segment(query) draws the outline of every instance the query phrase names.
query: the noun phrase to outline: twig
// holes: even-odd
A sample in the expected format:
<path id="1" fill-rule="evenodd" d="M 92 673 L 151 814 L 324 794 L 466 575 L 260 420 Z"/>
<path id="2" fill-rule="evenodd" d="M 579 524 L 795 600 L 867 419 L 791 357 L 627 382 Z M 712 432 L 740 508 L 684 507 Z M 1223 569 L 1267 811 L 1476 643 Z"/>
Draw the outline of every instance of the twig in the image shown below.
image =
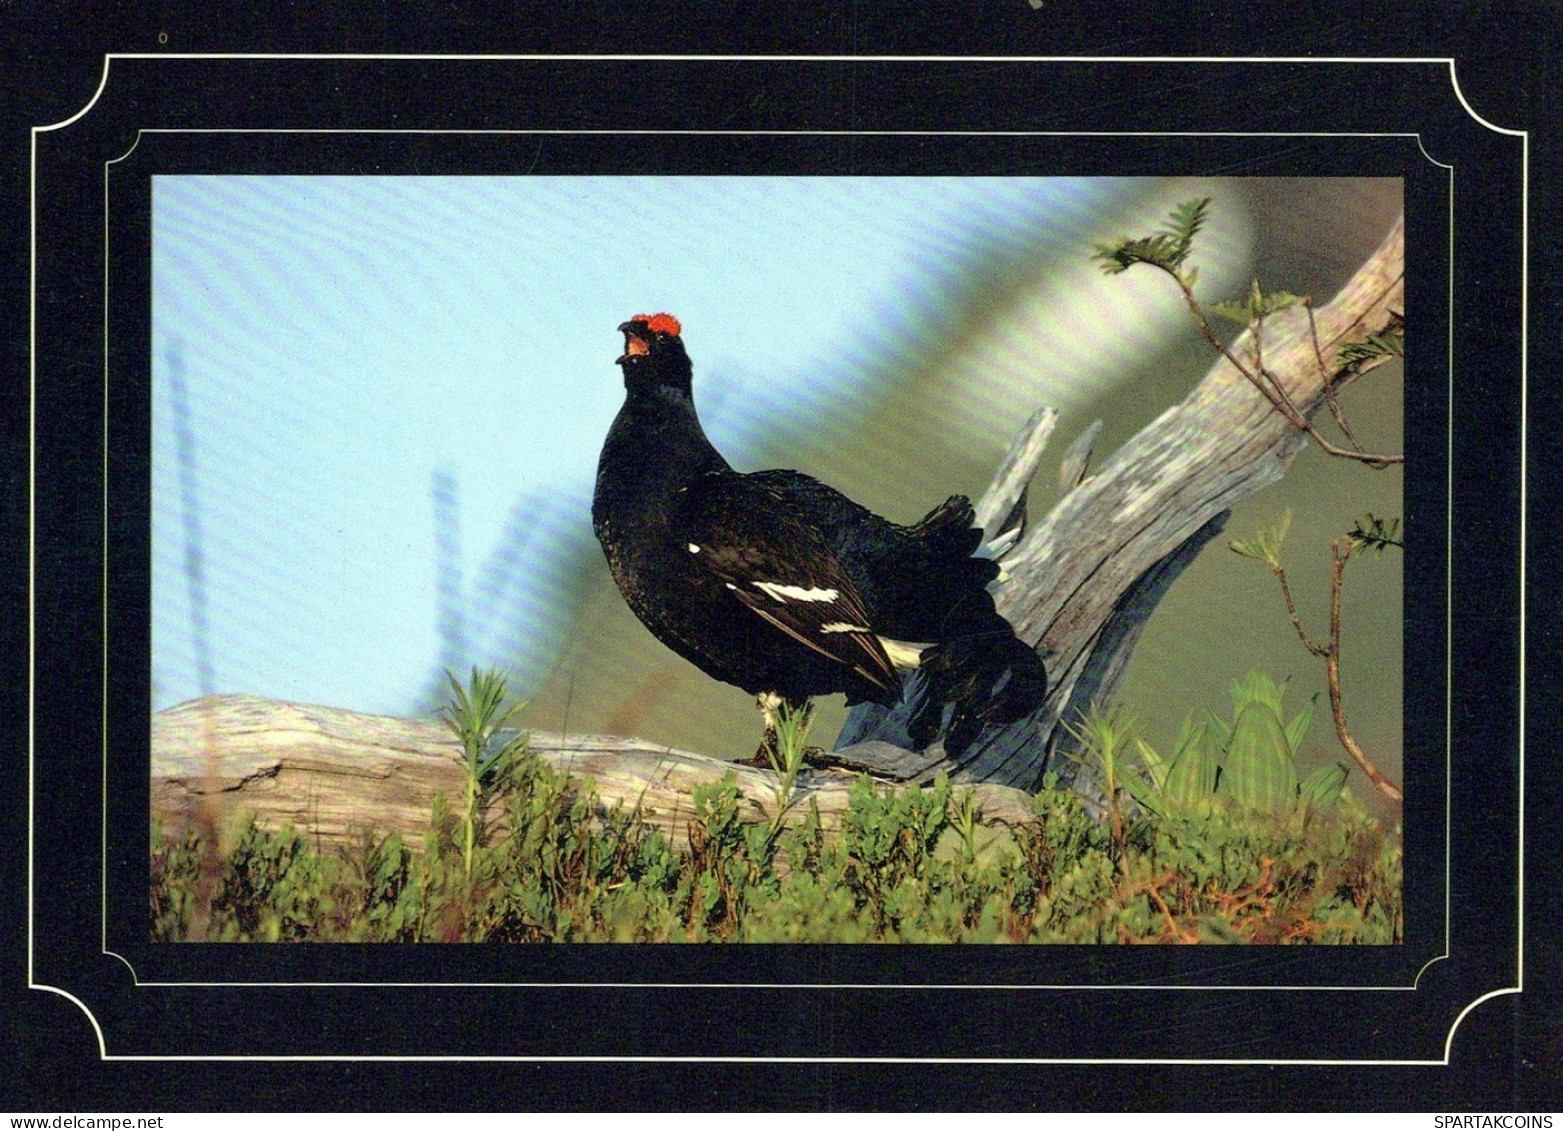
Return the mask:
<path id="1" fill-rule="evenodd" d="M 1214 349 L 1222 356 L 1264 396 L 1271 405 L 1296 427 L 1303 430 L 1308 428 L 1307 421 L 1285 395 L 1272 390 L 1238 359 L 1221 339 L 1205 315 L 1193 293 L 1192 285 L 1178 273 L 1169 271 L 1182 290 L 1187 305 L 1201 332 Z"/>
<path id="2" fill-rule="evenodd" d="M 1302 301 L 1307 314 L 1311 341 L 1325 401 L 1337 424 L 1359 453 L 1365 450 L 1352 431 L 1339 404 L 1334 383 L 1330 378 L 1325 368 L 1311 296 L 1304 296 Z"/>
<path id="3" fill-rule="evenodd" d="M 1352 552 L 1352 541 L 1336 541 L 1332 543 L 1333 560 L 1330 623 L 1330 645 L 1325 657 L 1327 679 L 1333 716 L 1338 737 L 1344 747 L 1379 791 L 1399 805 L 1403 801 L 1403 791 L 1380 771 L 1357 743 L 1347 728 L 1340 685 L 1340 617 L 1342 582 L 1344 567 Z"/>
<path id="4" fill-rule="evenodd" d="M 1278 561 L 1269 564 L 1280 585 L 1290 619 L 1304 647 L 1312 654 L 1322 657 L 1328 656 L 1329 648 L 1318 644 L 1311 640 L 1302 623 L 1291 593 L 1284 568 Z"/>
<path id="5" fill-rule="evenodd" d="M 1169 872 L 1162 876 L 1148 882 L 1145 888 L 1146 892 L 1166 918 L 1169 932 L 1176 941 L 1183 943 L 1197 943 L 1198 935 L 1181 929 L 1169 906 L 1161 895 L 1158 884 L 1178 879 L 1175 873 Z"/>
<path id="6" fill-rule="evenodd" d="M 1353 541 L 1332 541 L 1333 560 L 1329 644 L 1321 645 L 1311 639 L 1304 627 L 1292 596 L 1284 567 L 1277 558 L 1269 558 L 1266 563 L 1279 582 L 1290 619 L 1304 647 L 1311 653 L 1324 659 L 1333 718 L 1339 740 L 1376 788 L 1398 804 L 1403 801 L 1403 794 L 1400 788 L 1380 771 L 1352 736 L 1346 724 L 1340 678 L 1341 597 L 1344 566 L 1352 551 Z"/>
<path id="7" fill-rule="evenodd" d="M 1288 397 L 1275 375 L 1267 371 L 1256 373 L 1243 363 L 1218 336 L 1206 317 L 1194 294 L 1191 283 L 1180 272 L 1167 271 L 1176 280 L 1184 296 L 1186 304 L 1207 341 L 1295 427 L 1313 439 L 1326 454 L 1359 461 L 1377 469 L 1405 462 L 1404 455 L 1379 454 L 1341 448 L 1326 439 Z M 1270 379 L 1268 385 L 1262 377 Z"/>

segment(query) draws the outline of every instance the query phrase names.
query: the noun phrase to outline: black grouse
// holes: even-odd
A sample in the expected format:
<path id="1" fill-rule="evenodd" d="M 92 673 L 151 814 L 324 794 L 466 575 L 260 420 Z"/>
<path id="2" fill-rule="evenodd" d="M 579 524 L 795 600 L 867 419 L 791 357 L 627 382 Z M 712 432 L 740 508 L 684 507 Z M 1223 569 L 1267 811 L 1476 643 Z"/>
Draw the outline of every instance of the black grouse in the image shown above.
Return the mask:
<path id="1" fill-rule="evenodd" d="M 791 470 L 736 472 L 706 438 L 692 399 L 692 366 L 674 316 L 638 315 L 619 326 L 627 344 L 618 360 L 628 392 L 600 454 L 593 504 L 593 525 L 619 588 L 630 607 L 659 640 L 711 676 L 758 696 L 771 738 L 772 708 L 782 699 L 800 710 L 809 698 L 841 691 L 850 705 L 867 700 L 894 707 L 902 695 L 902 672 L 920 667 L 925 676 L 907 728 L 919 749 L 945 732 L 945 751 L 956 758 L 990 724 L 1012 723 L 1035 710 L 1046 692 L 1046 674 L 1035 652 L 1017 639 L 985 587 L 999 575 L 996 561 L 978 555 L 981 536 L 968 498 L 953 496 L 911 527 L 889 522 L 807 475 Z"/>

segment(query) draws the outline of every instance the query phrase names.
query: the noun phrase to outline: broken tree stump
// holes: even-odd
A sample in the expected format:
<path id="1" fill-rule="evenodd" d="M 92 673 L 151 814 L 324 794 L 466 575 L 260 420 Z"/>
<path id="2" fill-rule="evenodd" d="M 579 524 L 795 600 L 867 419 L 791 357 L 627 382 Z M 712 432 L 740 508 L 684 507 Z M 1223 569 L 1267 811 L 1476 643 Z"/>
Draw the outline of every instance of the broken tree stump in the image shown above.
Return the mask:
<path id="1" fill-rule="evenodd" d="M 1065 782 L 1075 781 L 1075 765 L 1057 754 L 1074 746 L 1067 727 L 1091 702 L 1110 699 L 1151 612 L 1179 574 L 1222 528 L 1232 505 L 1280 479 L 1309 440 L 1223 355 L 1183 402 L 1170 408 L 1106 460 L 1094 474 L 1078 480 L 1085 455 L 1072 446 L 1064 461 L 1074 485 L 1002 560 L 1007 577 L 996 594 L 997 609 L 1013 623 L 1018 637 L 1041 651 L 1048 671 L 1050 693 L 1034 716 L 984 733 L 956 763 L 936 744 L 926 751 L 914 780 L 925 781 L 942 770 L 955 779 L 994 782 L 1032 791 L 1050 769 Z M 1303 305 L 1269 316 L 1263 324 L 1263 362 L 1293 405 L 1307 417 L 1323 406 L 1342 346 L 1384 332 L 1404 311 L 1404 224 L 1403 217 L 1337 296 L 1312 312 L 1316 332 Z M 977 508 L 990 536 L 1021 505 L 1054 420 L 1045 409 L 1028 423 Z M 909 694 L 893 711 L 872 703 L 854 707 L 838 741 L 850 756 L 874 764 L 855 745 L 867 741 L 906 747 Z M 1256 352 L 1255 333 L 1247 330 L 1227 345 L 1229 354 L 1250 363 Z M 1169 280 L 1169 302 L 1183 301 Z"/>

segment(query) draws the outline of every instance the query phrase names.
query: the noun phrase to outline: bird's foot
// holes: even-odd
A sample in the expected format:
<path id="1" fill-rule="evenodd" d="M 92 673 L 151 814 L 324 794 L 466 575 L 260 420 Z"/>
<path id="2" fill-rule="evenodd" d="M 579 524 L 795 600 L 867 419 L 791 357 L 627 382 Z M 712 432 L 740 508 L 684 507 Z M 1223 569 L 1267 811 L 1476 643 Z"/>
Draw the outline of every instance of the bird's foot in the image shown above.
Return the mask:
<path id="1" fill-rule="evenodd" d="M 783 731 L 787 734 L 789 743 L 801 742 L 806 734 L 813 707 L 805 700 L 788 700 L 774 693 L 761 693 L 756 698 L 762 715 L 763 731 L 761 743 L 756 753 L 747 764 L 764 769 L 773 769 L 780 773 L 786 772 L 788 761 L 783 745 Z M 817 756 L 820 752 L 818 748 L 805 745 L 798 751 L 799 765 L 808 763 L 812 751 Z"/>
<path id="2" fill-rule="evenodd" d="M 830 752 L 821 747 L 813 745 L 808 745 L 803 749 L 802 760 L 804 765 L 814 768 L 824 768 L 833 764 Z"/>
<path id="3" fill-rule="evenodd" d="M 761 769 L 771 769 L 776 764 L 777 758 L 773 748 L 763 741 L 755 753 L 747 759 L 741 760 L 739 764 Z"/>

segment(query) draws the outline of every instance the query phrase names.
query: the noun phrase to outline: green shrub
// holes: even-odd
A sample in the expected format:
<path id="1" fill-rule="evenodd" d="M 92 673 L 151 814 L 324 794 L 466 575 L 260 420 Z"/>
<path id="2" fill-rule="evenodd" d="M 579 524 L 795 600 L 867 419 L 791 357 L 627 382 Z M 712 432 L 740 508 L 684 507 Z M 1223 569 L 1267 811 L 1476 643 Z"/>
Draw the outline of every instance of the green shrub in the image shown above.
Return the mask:
<path id="1" fill-rule="evenodd" d="M 661 833 L 631 814 L 603 810 L 589 788 L 540 765 L 527 775 L 531 787 L 509 795 L 511 832 L 475 849 L 469 878 L 459 822 L 438 806 L 420 854 L 398 838 L 364 835 L 351 847 L 319 850 L 289 826 L 272 832 L 249 823 L 220 860 L 221 872 L 200 939 L 242 941 L 464 941 L 1009 942 L 1076 943 L 1152 942 L 1391 943 L 1402 939 L 1401 844 L 1345 796 L 1333 817 L 1304 822 L 1216 808 L 1199 815 L 1144 815 L 1126 823 L 1121 843 L 1078 795 L 1049 781 L 1034 799 L 1035 818 L 980 854 L 970 851 L 957 826 L 963 802 L 944 781 L 929 790 L 895 789 L 860 778 L 839 836 L 827 836 L 812 808 L 773 843 L 765 825 L 740 821 L 731 777 L 701 788 L 687 854 L 675 854 Z M 206 851 L 196 832 L 158 832 L 152 862 L 151 935 L 162 942 L 192 938 L 193 900 Z"/>

